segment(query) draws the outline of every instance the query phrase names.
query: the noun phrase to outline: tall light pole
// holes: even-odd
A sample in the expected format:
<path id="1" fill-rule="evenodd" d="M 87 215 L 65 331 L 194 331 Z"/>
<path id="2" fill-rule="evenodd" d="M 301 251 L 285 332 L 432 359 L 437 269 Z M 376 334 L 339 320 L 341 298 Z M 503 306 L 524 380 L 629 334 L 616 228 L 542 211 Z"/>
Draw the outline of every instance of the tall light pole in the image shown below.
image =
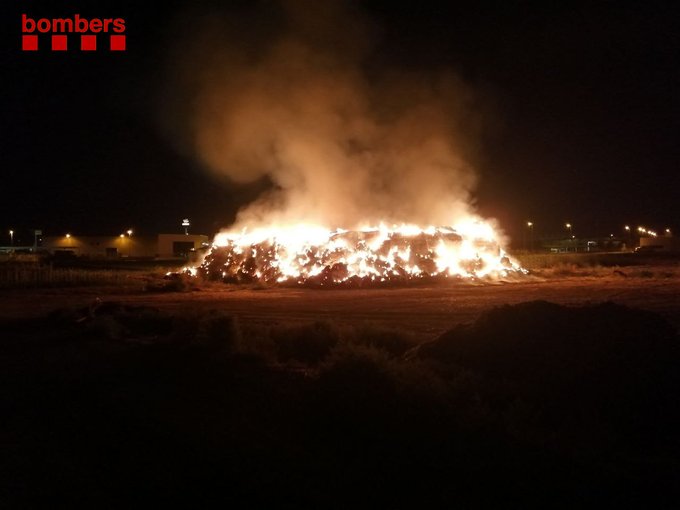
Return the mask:
<path id="1" fill-rule="evenodd" d="M 631 229 L 629 225 L 626 225 L 625 224 L 624 229 L 627 233 L 628 241 L 628 249 L 631 249 L 632 247 L 632 234 Z"/>
<path id="2" fill-rule="evenodd" d="M 185 235 L 189 235 L 188 230 L 190 226 L 190 221 L 188 218 L 184 218 L 181 224 L 182 227 L 184 227 L 184 231 Z"/>
<path id="3" fill-rule="evenodd" d="M 122 233 L 119 235 L 121 251 L 120 252 L 120 256 L 123 257 L 125 256 L 124 252 L 125 240 L 125 235 L 126 234 Z"/>
<path id="4" fill-rule="evenodd" d="M 131 239 L 133 233 L 133 229 L 129 229 L 126 231 L 128 238 L 127 242 L 128 246 L 128 257 L 131 257 L 132 248 Z"/>
<path id="5" fill-rule="evenodd" d="M 566 228 L 568 232 L 568 236 L 571 242 L 573 243 L 572 226 L 572 224 L 568 222 L 565 224 L 565 228 Z M 576 251 L 575 249 L 574 251 Z"/>
<path id="6" fill-rule="evenodd" d="M 527 224 L 527 228 L 529 229 L 530 241 L 530 251 L 533 251 L 534 247 L 533 244 L 533 227 L 534 225 L 532 221 L 528 221 Z"/>
<path id="7" fill-rule="evenodd" d="M 14 232 L 13 230 L 9 230 L 9 232 L 11 243 L 10 245 L 13 246 L 13 240 Z"/>

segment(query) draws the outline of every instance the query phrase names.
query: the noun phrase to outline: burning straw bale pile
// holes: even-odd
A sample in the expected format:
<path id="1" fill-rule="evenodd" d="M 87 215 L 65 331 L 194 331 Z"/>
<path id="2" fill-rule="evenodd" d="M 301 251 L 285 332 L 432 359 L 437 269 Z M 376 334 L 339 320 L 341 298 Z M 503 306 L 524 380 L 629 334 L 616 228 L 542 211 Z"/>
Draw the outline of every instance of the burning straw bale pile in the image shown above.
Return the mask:
<path id="1" fill-rule="evenodd" d="M 214 247 L 197 270 L 197 274 L 208 280 L 229 283 L 265 282 L 270 283 L 280 282 L 318 284 L 390 282 L 436 277 L 481 277 L 493 272 L 517 271 L 495 242 L 480 240 L 467 240 L 451 229 L 439 228 L 432 232 L 421 232 L 414 235 L 407 235 L 397 232 L 386 233 L 378 231 L 344 231 L 331 234 L 327 241 L 320 244 L 308 243 L 292 247 L 273 237 L 248 246 L 231 239 L 224 245 Z"/>

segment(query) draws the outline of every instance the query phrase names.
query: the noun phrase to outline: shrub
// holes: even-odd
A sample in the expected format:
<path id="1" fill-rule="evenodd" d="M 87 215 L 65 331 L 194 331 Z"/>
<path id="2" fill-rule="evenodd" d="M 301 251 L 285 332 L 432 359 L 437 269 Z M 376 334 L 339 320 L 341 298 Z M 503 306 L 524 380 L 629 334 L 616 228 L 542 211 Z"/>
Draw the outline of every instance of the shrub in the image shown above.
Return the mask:
<path id="1" fill-rule="evenodd" d="M 397 383 L 392 368 L 392 364 L 385 352 L 374 348 L 359 345 L 343 344 L 336 348 L 320 368 L 318 384 L 319 406 L 323 407 L 325 417 L 330 421 L 329 426 L 342 428 L 346 434 L 362 434 L 362 430 L 368 431 L 379 429 L 393 419 L 397 402 Z"/>
<path id="2" fill-rule="evenodd" d="M 238 321 L 235 317 L 216 311 L 212 311 L 201 318 L 196 338 L 200 343 L 217 347 L 233 351 L 240 341 L 240 330 Z"/>
<path id="3" fill-rule="evenodd" d="M 316 365 L 325 358 L 339 341 L 341 336 L 339 328 L 335 325 L 328 322 L 318 321 L 310 324 L 290 326 L 280 326 L 271 328 L 270 335 L 275 345 L 278 361 L 283 362 L 295 361 L 310 365 Z"/>
<path id="4" fill-rule="evenodd" d="M 403 331 L 366 324 L 357 327 L 353 330 L 352 341 L 358 344 L 367 346 L 384 351 L 392 356 L 401 356 L 409 349 L 414 346 L 416 342 L 413 336 Z"/>

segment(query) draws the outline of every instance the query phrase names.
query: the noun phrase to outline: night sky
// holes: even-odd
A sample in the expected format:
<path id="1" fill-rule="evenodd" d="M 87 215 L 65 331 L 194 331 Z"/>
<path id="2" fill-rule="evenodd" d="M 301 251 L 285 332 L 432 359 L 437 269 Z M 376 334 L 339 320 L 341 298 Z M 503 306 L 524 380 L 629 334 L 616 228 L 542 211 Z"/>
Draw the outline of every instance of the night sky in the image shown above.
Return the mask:
<path id="1" fill-rule="evenodd" d="M 507 232 L 520 239 L 526 220 L 534 221 L 537 235 L 561 234 L 567 220 L 578 235 L 620 234 L 624 224 L 680 229 L 680 203 L 678 189 L 680 114 L 680 20 L 672 2 L 437 2 L 362 1 L 376 27 L 377 41 L 370 59 L 371 65 L 414 70 L 450 67 L 482 97 L 492 120 L 483 134 L 477 204 L 481 214 L 496 217 Z M 268 187 L 266 181 L 244 186 L 216 180 L 160 132 L 157 113 L 168 55 L 179 22 L 191 26 L 183 1 L 147 2 L 134 1 L 82 2 L 76 11 L 73 2 L 9 1 L 2 3 L 2 179 L 0 205 L 1 244 L 8 244 L 6 233 L 10 227 L 28 239 L 28 229 L 42 228 L 45 235 L 66 233 L 116 234 L 130 227 L 141 233 L 180 232 L 181 218 L 191 217 L 195 233 L 212 233 L 232 222 L 237 209 Z M 87 18 L 123 17 L 126 21 L 127 52 L 21 52 L 21 13 L 34 17 L 72 17 L 76 12 Z M 193 11 L 239 13 L 250 2 L 213 2 L 190 2 Z"/>

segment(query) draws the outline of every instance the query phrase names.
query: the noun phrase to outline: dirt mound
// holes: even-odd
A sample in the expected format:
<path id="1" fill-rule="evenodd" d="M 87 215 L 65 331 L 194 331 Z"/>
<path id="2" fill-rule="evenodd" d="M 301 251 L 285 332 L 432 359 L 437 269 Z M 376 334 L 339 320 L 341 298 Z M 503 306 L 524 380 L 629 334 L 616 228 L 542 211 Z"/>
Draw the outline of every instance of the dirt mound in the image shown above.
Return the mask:
<path id="1" fill-rule="evenodd" d="M 638 367 L 654 358 L 678 357 L 677 333 L 665 319 L 654 313 L 618 305 L 610 302 L 592 306 L 566 307 L 541 300 L 495 308 L 483 314 L 475 323 L 458 327 L 442 335 L 434 341 L 423 345 L 418 351 L 419 356 L 455 362 L 468 366 L 484 366 L 487 372 L 537 382 L 550 373 L 551 364 L 559 365 L 560 371 L 571 370 L 574 375 L 596 372 L 602 369 L 632 364 Z"/>
<path id="2" fill-rule="evenodd" d="M 444 364 L 451 364 L 479 373 L 529 400 L 539 403 L 547 419 L 556 421 L 565 420 L 565 416 L 590 415 L 609 422 L 621 420 L 635 426 L 643 415 L 648 422 L 653 416 L 679 419 L 680 408 L 674 396 L 680 385 L 677 369 L 680 359 L 679 338 L 673 327 L 659 315 L 610 303 L 579 307 L 567 307 L 543 301 L 535 301 L 495 308 L 484 314 L 473 324 L 458 327 L 442 335 L 434 341 L 420 346 L 415 351 L 416 357 Z"/>

